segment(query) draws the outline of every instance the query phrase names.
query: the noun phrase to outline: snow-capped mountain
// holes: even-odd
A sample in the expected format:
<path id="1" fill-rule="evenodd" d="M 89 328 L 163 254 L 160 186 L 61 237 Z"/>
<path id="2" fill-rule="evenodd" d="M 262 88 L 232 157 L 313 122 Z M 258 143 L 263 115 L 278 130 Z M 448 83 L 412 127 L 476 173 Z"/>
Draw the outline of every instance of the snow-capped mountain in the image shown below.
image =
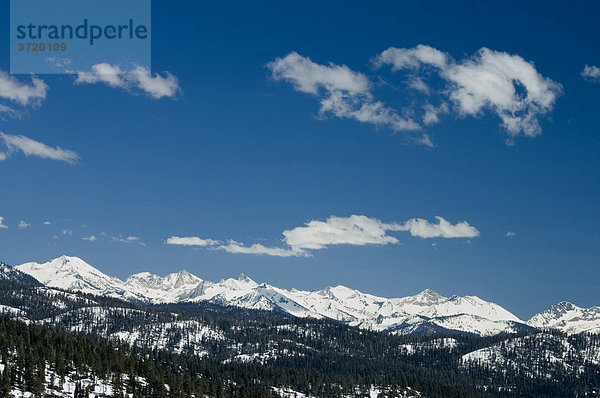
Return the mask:
<path id="1" fill-rule="evenodd" d="M 129 276 L 122 285 L 124 291 L 123 298 L 130 300 L 149 301 L 155 303 L 178 302 L 189 298 L 190 292 L 193 292 L 203 281 L 199 278 L 184 270 L 161 277 L 147 272 L 140 273 Z"/>
<path id="2" fill-rule="evenodd" d="M 569 302 L 560 302 L 550 307 L 549 309 L 534 316 L 526 323 L 532 327 L 546 329 L 548 328 L 560 330 L 568 334 L 575 334 L 583 332 L 596 333 L 600 333 L 600 307 L 582 308 L 575 305 Z"/>
<path id="3" fill-rule="evenodd" d="M 532 329 L 517 317 L 497 304 L 488 302 L 475 296 L 454 296 L 447 298 L 429 289 L 416 295 L 402 298 L 382 298 L 343 286 L 328 287 L 317 291 L 286 290 L 265 283 L 259 284 L 241 273 L 237 278 L 224 279 L 218 282 L 205 281 L 183 270 L 163 277 L 144 272 L 132 275 L 124 281 L 101 272 L 77 257 L 63 256 L 45 263 L 26 263 L 15 268 L 30 275 L 47 286 L 125 299 L 132 302 L 153 303 L 208 302 L 251 309 L 278 311 L 301 317 L 327 318 L 368 329 L 398 333 L 463 332 L 486 336 Z"/>
<path id="4" fill-rule="evenodd" d="M 110 295 L 124 290 L 122 288 L 123 282 L 117 278 L 106 275 L 79 258 L 68 256 L 62 256 L 45 263 L 30 262 L 14 267 L 19 271 L 31 276 L 41 283 L 47 286 L 86 293 L 101 295 Z"/>

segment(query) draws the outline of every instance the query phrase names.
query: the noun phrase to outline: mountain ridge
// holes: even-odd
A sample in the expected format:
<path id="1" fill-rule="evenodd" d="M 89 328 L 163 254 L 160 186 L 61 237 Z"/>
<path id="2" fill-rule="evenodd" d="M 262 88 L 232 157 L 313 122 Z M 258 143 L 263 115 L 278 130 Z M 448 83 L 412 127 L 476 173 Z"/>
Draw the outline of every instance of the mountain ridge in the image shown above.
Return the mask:
<path id="1" fill-rule="evenodd" d="M 123 299 L 128 301 L 149 304 L 163 304 L 207 302 L 256 310 L 281 311 L 297 317 L 327 318 L 371 330 L 403 334 L 409 334 L 429 330 L 436 330 L 485 336 L 547 328 L 557 329 L 570 333 L 579 331 L 600 330 L 600 308 L 582 309 L 573 305 L 577 310 L 565 318 L 561 311 L 549 309 L 536 315 L 526 322 L 499 305 L 472 295 L 445 297 L 428 288 L 416 295 L 398 298 L 386 298 L 364 293 L 342 285 L 330 286 L 320 290 L 307 291 L 279 288 L 266 283 L 258 283 L 242 273 L 236 278 L 221 279 L 218 283 L 204 280 L 185 270 L 160 276 L 145 272 L 136 273 L 123 280 L 103 273 L 77 257 L 64 255 L 45 263 L 27 262 L 14 268 L 34 278 L 46 286 Z"/>
<path id="2" fill-rule="evenodd" d="M 0 261 L 0 281 L 3 280 L 27 284 L 40 285 L 41 283 L 36 279 L 30 275 L 22 272 Z"/>

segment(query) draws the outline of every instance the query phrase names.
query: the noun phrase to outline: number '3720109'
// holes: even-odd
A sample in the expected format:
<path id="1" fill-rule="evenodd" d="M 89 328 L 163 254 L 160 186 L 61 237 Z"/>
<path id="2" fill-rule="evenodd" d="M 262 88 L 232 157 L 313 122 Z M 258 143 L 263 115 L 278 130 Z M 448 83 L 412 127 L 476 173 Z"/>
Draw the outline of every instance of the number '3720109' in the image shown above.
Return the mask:
<path id="1" fill-rule="evenodd" d="M 55 42 L 57 43 L 23 42 L 18 42 L 17 47 L 18 51 L 23 52 L 40 52 L 47 51 L 62 52 L 66 51 L 67 47 L 66 43 L 62 42 L 62 43 Z"/>

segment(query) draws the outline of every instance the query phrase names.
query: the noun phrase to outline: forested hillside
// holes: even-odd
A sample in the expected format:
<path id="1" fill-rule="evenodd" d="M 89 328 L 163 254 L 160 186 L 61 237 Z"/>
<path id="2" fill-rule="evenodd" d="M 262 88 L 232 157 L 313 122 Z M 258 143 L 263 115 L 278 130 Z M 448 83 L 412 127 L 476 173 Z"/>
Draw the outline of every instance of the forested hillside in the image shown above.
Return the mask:
<path id="1" fill-rule="evenodd" d="M 56 391 L 55 396 L 70 396 L 85 389 L 109 396 L 136 392 L 137 396 L 178 397 L 196 396 L 249 397 L 274 396 L 297 397 L 395 397 L 400 396 L 449 398 L 454 397 L 556 397 L 597 396 L 600 385 L 600 354 L 597 335 L 567 336 L 558 332 L 548 333 L 537 332 L 495 336 L 484 338 L 471 335 L 402 336 L 350 327 L 334 321 L 292 317 L 284 314 L 218 306 L 212 304 L 156 306 L 137 305 L 119 300 L 5 281 L 0 283 L 0 307 L 6 315 L 2 320 L 2 363 L 7 371 L 2 373 L 3 388 L 40 393 L 44 381 L 47 392 Z"/>

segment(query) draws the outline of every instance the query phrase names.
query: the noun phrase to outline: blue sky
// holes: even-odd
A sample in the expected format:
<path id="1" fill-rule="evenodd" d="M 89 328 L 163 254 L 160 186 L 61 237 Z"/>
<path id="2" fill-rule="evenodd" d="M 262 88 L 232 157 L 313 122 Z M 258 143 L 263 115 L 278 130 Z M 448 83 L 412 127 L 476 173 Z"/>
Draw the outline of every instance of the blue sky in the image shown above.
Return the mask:
<path id="1" fill-rule="evenodd" d="M 38 75 L 45 87 L 28 75 L 0 76 L 0 103 L 14 110 L 1 113 L 2 146 L 0 212 L 0 251 L 2 261 L 15 265 L 28 261 L 45 261 L 63 254 L 76 255 L 105 272 L 122 278 L 140 270 L 164 274 L 183 268 L 212 281 L 242 273 L 278 286 L 312 290 L 340 283 L 375 295 L 400 297 L 431 288 L 443 294 L 473 294 L 499 303 L 524 319 L 562 299 L 583 306 L 599 305 L 600 205 L 600 69 L 598 6 L 590 3 L 508 3 L 504 5 L 436 2 L 385 2 L 366 4 L 347 2 L 271 2 L 216 5 L 152 1 L 152 70 L 147 81 L 125 70 L 92 70 L 80 75 Z M 7 26 L 0 34 L 1 71 L 9 72 L 9 32 Z M 424 120 L 427 109 L 437 109 L 438 121 Z M 9 7 L 3 2 L 0 11 L 6 27 Z M 28 94 L 27 100 L 9 96 L 11 91 Z M 439 226 L 436 215 L 448 221 L 447 229 Z M 18 136 L 47 145 L 42 148 Z M 111 87 L 105 76 L 117 77 Z"/>

